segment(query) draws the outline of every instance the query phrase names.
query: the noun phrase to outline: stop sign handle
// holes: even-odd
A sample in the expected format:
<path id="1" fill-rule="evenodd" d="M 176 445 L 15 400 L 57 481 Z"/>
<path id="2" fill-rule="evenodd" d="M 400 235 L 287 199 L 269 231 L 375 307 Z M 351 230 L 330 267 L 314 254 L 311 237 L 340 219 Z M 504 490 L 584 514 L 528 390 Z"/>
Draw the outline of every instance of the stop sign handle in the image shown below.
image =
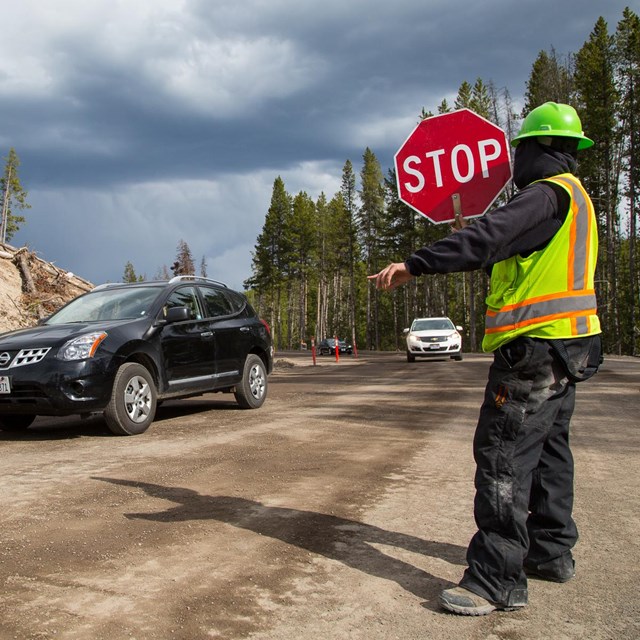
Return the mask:
<path id="1" fill-rule="evenodd" d="M 457 231 L 467 226 L 467 223 L 462 214 L 461 207 L 461 199 L 459 193 L 455 193 L 451 196 L 455 220 L 451 227 L 453 231 Z"/>

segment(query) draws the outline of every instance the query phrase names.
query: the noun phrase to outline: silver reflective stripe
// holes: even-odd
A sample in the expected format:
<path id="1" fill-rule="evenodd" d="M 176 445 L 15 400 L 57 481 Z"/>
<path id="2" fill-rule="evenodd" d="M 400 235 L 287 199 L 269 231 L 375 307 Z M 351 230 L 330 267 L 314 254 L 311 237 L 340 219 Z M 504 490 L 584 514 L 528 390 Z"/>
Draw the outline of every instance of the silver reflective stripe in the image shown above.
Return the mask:
<path id="1" fill-rule="evenodd" d="M 501 328 L 506 331 L 511 329 L 515 325 L 520 326 L 531 321 L 540 320 L 549 317 L 556 319 L 564 317 L 572 317 L 574 313 L 582 311 L 591 311 L 595 313 L 596 305 L 596 297 L 594 291 L 588 291 L 581 294 L 564 296 L 538 302 L 525 303 L 509 310 L 493 313 L 489 312 L 486 317 L 486 329 Z"/>
<path id="2" fill-rule="evenodd" d="M 554 177 L 548 181 L 560 183 L 568 187 L 572 198 L 572 205 L 574 201 L 578 208 L 577 214 L 574 215 L 573 221 L 576 231 L 573 246 L 573 281 L 567 283 L 571 290 L 580 290 L 585 288 L 587 280 L 586 268 L 588 251 L 589 251 L 588 242 L 590 222 L 590 213 L 586 198 L 582 189 L 578 187 L 576 183 L 570 179 L 558 177 Z"/>
<path id="3" fill-rule="evenodd" d="M 578 335 L 586 335 L 589 331 L 589 326 L 588 319 L 583 316 L 575 318 L 576 328 Z"/>

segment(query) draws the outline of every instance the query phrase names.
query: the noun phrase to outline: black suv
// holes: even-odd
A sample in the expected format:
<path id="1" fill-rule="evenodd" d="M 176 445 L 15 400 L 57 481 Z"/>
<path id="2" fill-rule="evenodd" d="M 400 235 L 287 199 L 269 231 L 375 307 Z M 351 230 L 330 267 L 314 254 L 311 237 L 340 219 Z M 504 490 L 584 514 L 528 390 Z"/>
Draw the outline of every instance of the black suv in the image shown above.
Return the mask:
<path id="1" fill-rule="evenodd" d="M 38 415 L 59 416 L 103 412 L 108 427 L 114 434 L 129 435 L 143 433 L 153 421 L 158 401 L 201 394 L 214 391 L 232 392 L 241 408 L 254 409 L 262 406 L 267 394 L 267 377 L 273 367 L 273 347 L 268 325 L 258 317 L 244 296 L 213 280 L 192 276 L 177 276 L 169 281 L 101 285 L 73 300 L 35 327 L 0 334 L 0 429 L 14 431 L 25 430 Z"/>

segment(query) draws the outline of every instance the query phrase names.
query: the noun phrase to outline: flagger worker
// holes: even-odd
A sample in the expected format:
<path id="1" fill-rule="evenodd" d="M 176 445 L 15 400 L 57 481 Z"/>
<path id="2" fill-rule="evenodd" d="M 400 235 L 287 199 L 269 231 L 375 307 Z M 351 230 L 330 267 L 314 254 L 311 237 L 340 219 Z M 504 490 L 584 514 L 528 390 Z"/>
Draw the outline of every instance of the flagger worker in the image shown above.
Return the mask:
<path id="1" fill-rule="evenodd" d="M 487 269 L 491 274 L 482 349 L 494 354 L 472 446 L 476 464 L 474 514 L 477 530 L 467 549 L 467 568 L 458 586 L 442 591 L 439 604 L 447 610 L 461 615 L 484 615 L 496 610 L 517 610 L 528 603 L 527 576 L 563 583 L 575 576 L 575 563 L 571 552 L 579 536 L 572 516 L 574 464 L 569 444 L 569 426 L 574 408 L 576 382 L 593 374 L 600 360 L 600 329 L 593 282 L 597 253 L 597 230 L 593 204 L 575 174 L 578 153 L 594 144 L 584 133 L 577 113 L 570 105 L 548 102 L 530 111 L 511 145 L 515 147 L 513 179 L 518 191 L 510 201 L 446 238 L 418 250 L 403 263 L 392 263 L 371 278 L 379 289 L 390 290 L 419 275 Z"/>

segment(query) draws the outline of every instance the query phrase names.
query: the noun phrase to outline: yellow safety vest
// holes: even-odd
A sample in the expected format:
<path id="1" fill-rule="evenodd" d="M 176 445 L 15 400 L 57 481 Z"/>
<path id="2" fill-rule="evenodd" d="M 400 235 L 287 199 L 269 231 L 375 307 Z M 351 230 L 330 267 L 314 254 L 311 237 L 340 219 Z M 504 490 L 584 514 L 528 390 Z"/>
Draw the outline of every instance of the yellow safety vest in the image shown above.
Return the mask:
<path id="1" fill-rule="evenodd" d="M 545 248 L 526 257 L 517 255 L 495 264 L 492 270 L 485 323 L 485 333 L 482 345 L 484 351 L 493 351 L 522 334 L 531 337 L 558 339 L 593 335 L 601 332 L 593 283 L 598 249 L 596 220 L 592 202 L 578 179 L 571 174 L 565 173 L 543 180 L 559 185 L 567 191 L 570 197 L 569 211 L 563 224 Z"/>

